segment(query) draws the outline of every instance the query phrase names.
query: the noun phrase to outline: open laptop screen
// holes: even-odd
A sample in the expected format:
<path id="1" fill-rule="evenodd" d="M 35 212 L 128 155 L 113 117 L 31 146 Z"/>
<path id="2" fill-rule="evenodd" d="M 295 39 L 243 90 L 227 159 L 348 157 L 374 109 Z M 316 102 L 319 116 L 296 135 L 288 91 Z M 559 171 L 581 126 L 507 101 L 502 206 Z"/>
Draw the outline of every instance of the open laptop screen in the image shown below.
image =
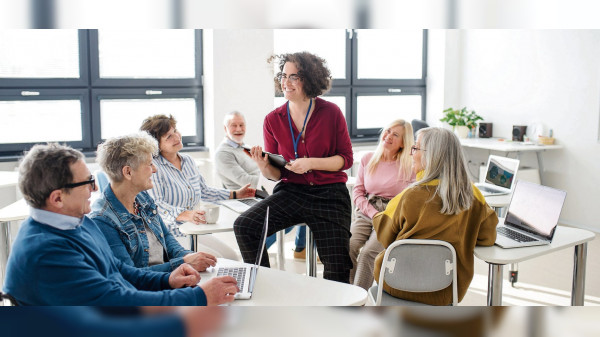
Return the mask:
<path id="1" fill-rule="evenodd" d="M 518 168 L 519 162 L 515 160 L 511 159 L 504 158 L 496 156 L 490 156 L 488 164 L 487 169 L 485 180 L 486 183 L 493 184 L 497 186 L 506 188 L 511 189 L 512 184 L 515 178 L 515 174 Z"/>
<path id="2" fill-rule="evenodd" d="M 257 255 L 257 259 L 254 266 L 251 271 L 250 280 L 249 291 L 252 292 L 257 274 L 265 248 L 266 244 L 266 240 L 268 231 L 269 207 L 267 207 L 266 214 L 263 227 L 263 231 L 261 236 L 261 240 L 259 246 L 259 250 Z"/>
<path id="3" fill-rule="evenodd" d="M 505 224 L 542 237 L 550 241 L 552 240 L 566 196 L 566 192 L 561 190 L 525 181 L 518 180 L 507 213 L 505 220 Z"/>

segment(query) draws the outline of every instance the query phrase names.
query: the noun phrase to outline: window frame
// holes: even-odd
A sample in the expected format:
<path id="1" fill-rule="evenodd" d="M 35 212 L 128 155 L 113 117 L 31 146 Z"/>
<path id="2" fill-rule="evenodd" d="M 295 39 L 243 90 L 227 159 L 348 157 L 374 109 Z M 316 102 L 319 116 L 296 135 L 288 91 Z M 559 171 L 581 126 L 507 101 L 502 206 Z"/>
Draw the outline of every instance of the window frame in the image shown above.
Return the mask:
<path id="1" fill-rule="evenodd" d="M 74 148 L 83 149 L 90 148 L 91 142 L 91 134 L 84 129 L 90 125 L 89 96 L 89 91 L 84 88 L 47 89 L 44 88 L 27 88 L 26 90 L 16 89 L 0 89 L 0 101 L 31 101 L 54 100 L 71 100 L 76 99 L 80 101 L 81 107 L 81 115 L 82 141 L 60 141 Z M 4 155 L 14 155 L 28 149 L 35 144 L 40 142 L 35 143 L 13 143 L 9 144 L 5 143 L 0 144 L 0 152 Z M 33 91 L 39 93 L 39 95 L 32 95 L 22 96 L 22 91 Z"/>
<path id="2" fill-rule="evenodd" d="M 203 106 L 202 108 L 203 97 L 202 88 L 153 88 L 153 91 L 161 91 L 161 94 L 146 94 L 147 88 L 129 88 L 125 89 L 105 88 L 92 89 L 92 131 L 91 129 L 93 145 L 96 146 L 105 140 L 101 136 L 101 122 L 100 99 L 157 99 L 180 98 L 193 98 L 196 102 L 196 136 L 183 136 L 182 139 L 183 146 L 203 146 L 204 133 L 203 126 Z"/>
<path id="3" fill-rule="evenodd" d="M 352 30 L 348 30 L 347 35 L 347 49 L 351 55 L 350 69 L 351 73 L 349 84 L 342 84 L 334 80 L 333 82 L 332 89 L 347 88 L 351 91 L 346 101 L 351 103 L 351 108 L 346 110 L 349 134 L 353 142 L 374 142 L 378 141 L 381 128 L 358 129 L 357 124 L 358 117 L 357 104 L 357 99 L 360 94 L 372 95 L 376 94 L 381 95 L 400 95 L 413 94 L 417 93 L 421 95 L 421 119 L 426 120 L 426 90 L 427 68 L 427 53 L 428 33 L 427 29 L 423 29 L 422 60 L 421 79 L 357 79 L 358 67 L 358 43 L 357 36 L 359 32 Z M 393 89 L 400 89 L 399 93 Z"/>
<path id="4" fill-rule="evenodd" d="M 421 96 L 421 119 L 424 120 L 426 97 L 426 87 L 408 86 L 395 86 L 392 88 L 385 86 L 365 86 L 363 87 L 356 87 L 352 89 L 352 98 L 353 102 L 351 116 L 352 119 L 349 126 L 349 129 L 354 141 L 377 141 L 381 131 L 384 126 L 381 128 L 368 128 L 358 129 L 357 125 L 358 117 L 357 105 L 358 96 L 392 96 L 413 95 L 417 94 Z"/>
<path id="5" fill-rule="evenodd" d="M 145 90 L 162 91 L 162 95 L 152 95 L 152 98 L 194 98 L 196 102 L 196 136 L 189 136 L 183 137 L 184 149 L 204 149 L 204 128 L 203 62 L 202 29 L 194 29 L 195 43 L 195 77 L 187 79 L 103 79 L 99 78 L 98 30 L 78 29 L 80 77 L 76 79 L 20 78 L 0 78 L 0 100 L 46 100 L 79 97 L 81 104 L 82 140 L 75 142 L 61 142 L 88 153 L 95 153 L 98 142 L 101 142 L 100 105 L 98 97 L 133 98 L 148 97 Z M 31 148 L 35 143 L 21 143 L 7 144 L 1 143 L 0 148 L 0 160 L 13 160 L 14 157 Z M 22 91 L 35 91 L 40 93 L 36 96 L 23 96 Z"/>
<path id="6" fill-rule="evenodd" d="M 99 74 L 99 57 L 92 57 L 90 61 L 91 86 L 96 88 L 113 87 L 198 87 L 202 86 L 202 81 L 203 71 L 202 67 L 203 63 L 202 56 L 202 32 L 198 29 L 194 30 L 195 40 L 195 77 L 186 79 L 138 79 L 124 78 L 120 79 L 108 78 L 101 78 Z M 99 38 L 98 29 L 90 30 L 90 54 L 95 56 L 99 54 Z"/>
<path id="7" fill-rule="evenodd" d="M 76 88 L 87 87 L 89 82 L 89 74 L 88 70 L 89 66 L 88 41 L 88 35 L 86 30 L 80 29 L 78 30 L 79 52 L 79 63 L 80 67 L 79 72 L 79 78 L 6 78 L 0 77 L 0 88 L 48 88 L 71 87 Z"/>

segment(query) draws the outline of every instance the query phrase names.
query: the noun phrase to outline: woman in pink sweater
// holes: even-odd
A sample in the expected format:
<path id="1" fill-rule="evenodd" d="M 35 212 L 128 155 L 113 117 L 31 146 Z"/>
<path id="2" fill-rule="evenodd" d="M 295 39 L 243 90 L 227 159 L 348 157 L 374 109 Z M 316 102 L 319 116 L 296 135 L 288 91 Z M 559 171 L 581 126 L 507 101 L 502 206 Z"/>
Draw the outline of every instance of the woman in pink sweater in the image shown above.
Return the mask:
<path id="1" fill-rule="evenodd" d="M 374 258 L 385 248 L 378 242 L 373 226 L 372 219 L 375 214 L 384 210 L 390 200 L 416 180 L 411 168 L 412 164 L 409 150 L 414 143 L 413 131 L 411 125 L 403 120 L 399 119 L 394 121 L 383 130 L 376 150 L 362 157 L 355 185 L 353 189 L 353 199 L 355 206 L 351 227 L 350 250 L 350 256 L 354 265 L 350 275 L 350 283 L 368 290 L 373 284 L 373 278 Z"/>

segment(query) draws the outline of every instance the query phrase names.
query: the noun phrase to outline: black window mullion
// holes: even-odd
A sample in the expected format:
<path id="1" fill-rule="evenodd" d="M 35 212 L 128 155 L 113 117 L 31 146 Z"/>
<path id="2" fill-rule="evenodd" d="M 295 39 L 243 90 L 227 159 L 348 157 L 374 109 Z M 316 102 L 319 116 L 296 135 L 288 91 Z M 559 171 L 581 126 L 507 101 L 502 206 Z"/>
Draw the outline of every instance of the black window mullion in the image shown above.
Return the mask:
<path id="1" fill-rule="evenodd" d="M 427 66 L 427 30 L 423 30 L 422 59 L 422 78 L 418 79 L 358 79 L 358 42 L 355 31 L 352 32 L 352 37 L 349 44 L 350 50 L 348 53 L 351 60 L 347 70 L 351 72 L 350 80 L 351 80 L 350 90 L 351 94 L 351 108 L 347 110 L 347 119 L 349 127 L 350 135 L 353 141 L 375 141 L 377 140 L 380 129 L 358 129 L 358 108 L 357 104 L 358 96 L 363 95 L 404 95 L 408 94 L 419 95 L 421 98 L 421 119 L 426 120 L 426 88 Z"/>

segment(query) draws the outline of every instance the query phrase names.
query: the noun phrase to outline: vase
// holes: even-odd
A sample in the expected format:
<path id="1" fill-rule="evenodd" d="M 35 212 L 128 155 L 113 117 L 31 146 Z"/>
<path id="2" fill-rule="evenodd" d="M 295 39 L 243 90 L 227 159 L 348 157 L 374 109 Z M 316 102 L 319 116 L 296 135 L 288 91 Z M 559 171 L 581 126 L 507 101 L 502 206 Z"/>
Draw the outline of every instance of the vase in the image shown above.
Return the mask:
<path id="1" fill-rule="evenodd" d="M 469 131 L 469 128 L 466 126 L 455 126 L 454 129 L 454 131 L 458 138 L 462 139 L 466 139 L 468 135 Z"/>

